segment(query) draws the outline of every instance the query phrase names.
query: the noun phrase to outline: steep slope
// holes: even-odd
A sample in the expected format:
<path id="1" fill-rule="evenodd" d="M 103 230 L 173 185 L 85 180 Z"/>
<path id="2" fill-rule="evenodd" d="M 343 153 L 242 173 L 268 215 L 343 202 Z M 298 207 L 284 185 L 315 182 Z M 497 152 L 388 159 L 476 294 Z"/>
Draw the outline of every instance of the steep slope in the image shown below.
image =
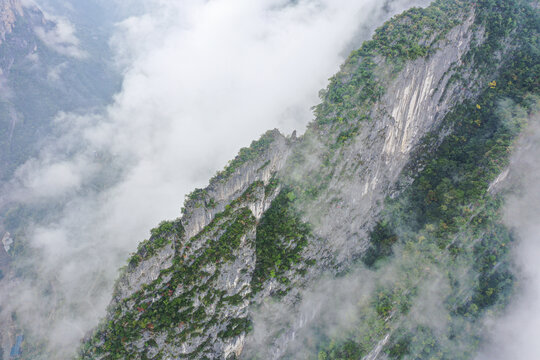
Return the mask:
<path id="1" fill-rule="evenodd" d="M 507 248 L 512 238 L 497 218 L 501 200 L 487 192 L 490 183 L 504 168 L 512 142 L 530 113 L 537 109 L 538 81 L 538 11 L 530 1 L 478 1 L 438 0 L 426 9 L 412 9 L 396 17 L 375 32 L 374 38 L 355 51 L 321 94 L 323 102 L 315 108 L 316 118 L 301 138 L 285 137 L 273 130 L 239 154 L 224 171 L 215 176 L 207 189 L 198 189 L 189 196 L 181 219 L 162 223 L 132 257 L 117 284 L 107 319 L 81 348 L 80 359 L 131 359 L 306 358 L 333 359 L 420 358 L 471 359 L 481 338 L 482 318 L 486 311 L 501 308 L 511 292 L 512 284 Z M 424 313 L 446 314 L 447 320 L 422 318 Z M 335 308 L 336 303 L 346 308 L 346 315 Z"/>

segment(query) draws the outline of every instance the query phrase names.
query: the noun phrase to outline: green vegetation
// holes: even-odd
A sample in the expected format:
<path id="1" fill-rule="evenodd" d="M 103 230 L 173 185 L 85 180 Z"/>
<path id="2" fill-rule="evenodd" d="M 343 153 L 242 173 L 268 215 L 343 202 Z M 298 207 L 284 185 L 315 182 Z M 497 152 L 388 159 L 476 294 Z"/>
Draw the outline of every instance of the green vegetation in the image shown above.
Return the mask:
<path id="1" fill-rule="evenodd" d="M 366 112 L 366 110 L 384 94 L 384 89 L 374 73 L 377 66 L 375 63 L 375 53 L 371 53 L 363 48 L 352 53 L 340 72 L 330 79 L 330 83 L 326 91 L 321 91 L 321 96 L 324 101 L 314 108 L 317 119 L 316 124 L 320 125 L 336 123 L 346 123 L 355 122 L 361 119 L 361 114 Z"/>
<path id="2" fill-rule="evenodd" d="M 497 57 L 497 51 L 513 45 L 518 53 L 513 55 L 514 59 L 522 61 L 529 57 L 527 60 L 533 71 L 539 66 L 537 59 L 538 53 L 538 10 L 532 7 L 529 0 L 512 0 L 508 1 L 486 0 L 479 0 L 477 3 L 477 16 L 476 23 L 485 27 L 487 37 L 483 43 L 472 51 L 470 55 L 481 70 L 488 73 L 490 66 Z M 514 70 L 521 74 L 526 69 L 516 63 Z M 507 40 L 511 38 L 517 38 L 517 43 Z M 534 82 L 534 78 L 529 78 L 529 80 Z"/>
<path id="3" fill-rule="evenodd" d="M 193 201 L 202 200 L 206 197 L 207 193 L 205 189 L 197 188 L 195 190 L 186 196 L 188 200 Z"/>
<path id="4" fill-rule="evenodd" d="M 489 185 L 506 166 L 513 143 L 531 113 L 538 111 L 540 67 L 537 60 L 540 50 L 538 39 L 539 17 L 519 1 L 479 1 L 477 7 L 480 22 L 490 24 L 486 45 L 473 49 L 472 55 L 494 57 L 493 51 L 499 49 L 504 38 L 510 34 L 520 34 L 516 41 L 510 41 L 516 48 L 497 76 L 485 84 L 485 89 L 479 98 L 456 107 L 445 119 L 444 124 L 453 130 L 436 150 L 426 152 L 421 160 L 423 169 L 420 173 L 403 174 L 414 178 L 413 183 L 396 198 L 387 200 L 383 218 L 371 234 L 372 244 L 363 261 L 370 266 L 376 264 L 377 274 L 391 273 L 397 275 L 390 281 L 381 279 L 369 305 L 359 311 L 363 321 L 371 321 L 386 330 L 379 335 L 359 325 L 352 333 L 340 338 L 348 341 L 328 340 L 322 343 L 318 358 L 341 359 L 340 352 L 353 341 L 361 348 L 372 349 L 385 333 L 393 334 L 383 351 L 392 359 L 469 359 L 473 357 L 483 333 L 481 319 L 486 312 L 503 308 L 512 294 L 513 282 L 509 252 L 513 238 L 500 221 L 502 199 L 493 197 L 487 190 Z M 417 320 L 409 314 L 411 307 L 427 302 L 422 285 L 433 281 L 441 286 L 442 309 L 446 324 L 443 331 L 435 324 L 417 324 Z M 426 148 L 432 147 L 437 137 L 426 136 Z M 488 64 L 477 59 L 480 67 Z M 400 327 L 400 323 L 407 324 L 407 328 Z"/>
<path id="5" fill-rule="evenodd" d="M 287 184 L 293 191 L 299 206 L 309 208 L 328 187 L 330 181 L 334 175 L 337 163 L 336 157 L 338 157 L 341 148 L 335 147 L 323 147 L 318 141 L 314 140 L 314 133 L 308 130 L 302 142 L 297 145 L 289 157 L 285 168 L 283 172 Z M 288 175 L 293 173 L 293 177 Z M 313 163 L 317 164 L 314 167 Z"/>
<path id="6" fill-rule="evenodd" d="M 396 234 L 390 228 L 387 222 L 383 221 L 378 223 L 370 233 L 370 245 L 365 254 L 362 260 L 368 266 L 373 266 L 377 261 L 389 256 L 393 253 L 392 249 L 393 245 L 397 242 L 398 238 Z"/>
<path id="7" fill-rule="evenodd" d="M 228 164 L 223 170 L 218 172 L 210 181 L 211 184 L 224 181 L 230 177 L 235 171 L 248 162 L 256 160 L 268 150 L 270 146 L 280 134 L 278 130 L 270 130 L 261 136 L 259 140 L 253 141 L 249 147 L 240 149 L 239 154 L 232 160 Z M 209 209 L 214 209 L 217 205 L 215 199 L 209 197 L 206 189 L 198 188 L 186 196 L 186 200 L 184 205 L 181 209 L 182 215 L 187 215 L 186 210 L 192 208 L 198 208 L 205 207 Z M 262 170 L 270 164 L 270 161 L 267 161 L 259 167 L 258 171 Z"/>
<path id="8" fill-rule="evenodd" d="M 257 260 L 252 282 L 252 291 L 260 290 L 266 281 L 274 278 L 287 285 L 286 273 L 301 262 L 301 251 L 307 243 L 307 237 L 310 233 L 308 226 L 300 220 L 300 216 L 293 206 L 296 197 L 290 188 L 281 190 L 257 226 L 250 209 L 244 205 L 259 199 L 255 196 L 265 190 L 265 196 L 272 196 L 280 183 L 274 179 L 266 186 L 260 181 L 252 183 L 247 190 L 220 213 L 198 234 L 190 239 L 184 239 L 184 232 L 179 221 L 161 223 L 159 227 L 152 230 L 150 240 L 142 243 L 137 253 L 130 261 L 130 266 L 135 266 L 133 258 L 137 257 L 144 258 L 166 244 L 174 242 L 176 249 L 172 267 L 162 270 L 158 278 L 119 303 L 110 310 L 112 320 L 100 326 L 94 337 L 80 349 L 80 359 L 86 359 L 105 354 L 107 359 L 130 359 L 147 354 L 156 344 L 148 342 L 141 354 L 132 343 L 142 338 L 143 334 L 166 333 L 168 343 L 180 344 L 223 324 L 225 328 L 218 332 L 218 338 L 225 339 L 234 337 L 251 330 L 251 320 L 247 318 L 225 318 L 224 309 L 233 306 L 241 306 L 249 297 L 249 292 L 241 291 L 232 295 L 217 289 L 222 265 L 236 260 L 235 253 L 245 235 L 253 234 Z M 208 344 L 203 342 L 190 356 L 204 353 Z"/>
<path id="9" fill-rule="evenodd" d="M 218 336 L 223 339 L 235 337 L 240 335 L 249 331 L 251 325 L 251 321 L 246 318 L 237 318 L 231 320 L 228 324 L 225 330 L 219 333 Z"/>
<path id="10" fill-rule="evenodd" d="M 291 188 L 286 188 L 282 189 L 263 216 L 258 225 L 257 230 L 255 244 L 256 254 L 256 264 L 253 276 L 252 285 L 254 293 L 260 291 L 264 283 L 269 279 L 276 278 L 279 282 L 287 284 L 289 279 L 283 276 L 295 265 L 300 263 L 302 259 L 302 251 L 308 243 L 308 238 L 311 234 L 310 227 L 302 221 L 300 215 L 293 205 L 296 196 Z"/>
<path id="11" fill-rule="evenodd" d="M 332 179 L 336 179 L 336 164 L 342 162 L 343 149 L 353 143 L 359 132 L 360 123 L 369 121 L 373 105 L 378 101 L 385 92 L 386 83 L 400 70 L 405 62 L 420 57 L 426 57 L 434 52 L 439 41 L 454 27 L 462 21 L 465 13 L 471 10 L 471 2 L 456 0 L 443 0 L 435 2 L 426 9 L 414 8 L 392 19 L 376 31 L 374 38 L 364 43 L 360 49 L 353 51 L 338 73 L 331 78 L 327 89 L 321 92 L 322 103 L 314 108 L 316 119 L 309 127 L 300 144 L 295 148 L 293 153 L 289 158 L 286 172 L 293 173 L 299 168 L 304 168 L 301 178 L 288 179 L 288 183 L 294 188 L 302 204 L 314 204 L 325 191 Z M 321 165 L 317 167 L 309 164 L 317 160 Z M 356 166 L 362 165 L 360 160 Z M 340 168 L 341 173 L 346 169 Z"/>
<path id="12" fill-rule="evenodd" d="M 461 23 L 463 16 L 471 7 L 471 2 L 460 0 L 438 0 L 426 8 L 413 8 L 395 17 L 376 30 L 372 40 L 365 42 L 360 49 L 353 51 L 339 72 L 331 78 L 327 89 L 321 92 L 322 103 L 313 108 L 317 118 L 314 125 L 358 123 L 367 119 L 366 115 L 372 106 L 385 92 L 385 83 L 388 79 L 385 73 L 395 74 L 401 70 L 406 61 L 428 56 L 437 50 L 436 46 L 452 28 Z M 387 61 L 383 64 L 378 60 L 381 56 Z"/>
<path id="13" fill-rule="evenodd" d="M 134 359 L 140 355 L 132 343 L 141 338 L 144 333 L 165 332 L 169 343 L 182 343 L 194 336 L 205 333 L 211 328 L 224 323 L 228 324 L 225 330 L 219 333 L 222 338 L 233 337 L 245 332 L 249 327 L 249 319 L 244 318 L 234 319 L 223 318 L 221 312 L 225 306 L 239 306 L 244 300 L 244 296 L 237 294 L 229 296 L 226 291 L 216 290 L 221 266 L 235 260 L 234 252 L 240 245 L 241 239 L 255 229 L 255 220 L 251 212 L 244 204 L 254 200 L 255 190 L 264 186 L 263 182 L 255 182 L 236 200 L 215 216 L 212 222 L 205 227 L 199 234 L 186 241 L 181 241 L 184 233 L 179 221 L 175 222 L 162 222 L 158 228 L 152 230 L 152 236 L 149 242 L 143 242 L 138 253 L 142 256 L 156 249 L 152 246 L 155 242 L 162 243 L 164 238 L 168 242 L 174 240 L 179 248 L 176 250 L 172 268 L 162 270 L 158 278 L 109 310 L 112 315 L 112 320 L 100 326 L 91 341 L 86 342 L 80 350 L 80 359 L 92 359 L 97 355 L 107 355 L 106 359 Z M 195 352 L 203 352 L 207 344 L 202 344 Z M 201 305 L 195 306 L 197 297 L 201 300 Z M 203 246 L 193 251 L 197 243 Z M 215 308 L 214 313 L 206 313 L 211 308 Z M 153 346 L 148 343 L 148 349 Z"/>
<path id="14" fill-rule="evenodd" d="M 373 40 L 367 44 L 366 48 L 376 52 L 385 57 L 388 61 L 397 65 L 403 65 L 405 61 L 427 56 L 438 50 L 435 46 L 450 30 L 461 23 L 464 15 L 471 7 L 470 2 L 461 0 L 437 0 L 426 8 L 413 8 L 397 16 L 376 30 Z"/>
<path id="15" fill-rule="evenodd" d="M 343 359 L 343 360 L 354 359 L 360 359 L 367 354 L 364 349 L 358 344 L 354 341 L 348 340 L 340 344 L 337 344 L 333 342 L 329 345 L 327 350 L 319 352 L 318 356 L 318 360 Z"/>
<path id="16" fill-rule="evenodd" d="M 217 181 L 221 181 L 228 178 L 231 175 L 240 167 L 247 162 L 255 159 L 265 152 L 269 147 L 272 142 L 276 139 L 277 134 L 277 130 L 269 130 L 258 140 L 252 142 L 249 148 L 242 148 L 237 156 L 233 160 L 229 162 L 228 166 L 223 170 L 217 173 L 210 181 L 210 183 Z"/>
<path id="17" fill-rule="evenodd" d="M 156 254 L 158 250 L 171 243 L 173 238 L 178 239 L 183 238 L 184 230 L 180 220 L 175 220 L 174 222 L 166 221 L 161 222 L 158 227 L 151 230 L 151 238 L 140 243 L 136 253 L 132 255 L 128 262 L 129 266 L 133 268 L 139 265 L 142 260 L 149 258 Z"/>
<path id="18" fill-rule="evenodd" d="M 265 186 L 265 197 L 268 197 L 273 195 L 276 190 L 279 186 L 279 181 L 275 178 L 277 177 L 272 177 L 274 178 L 271 178 L 268 184 L 268 185 Z"/>
<path id="19" fill-rule="evenodd" d="M 343 147 L 343 145 L 347 143 L 350 139 L 354 138 L 358 133 L 358 127 L 353 127 L 343 131 L 339 134 L 335 143 L 332 148 L 338 148 Z"/>
<path id="20" fill-rule="evenodd" d="M 385 353 L 387 354 L 389 358 L 393 360 L 397 359 L 401 359 L 406 356 L 410 354 L 410 346 L 414 335 L 410 333 L 404 329 L 397 329 L 392 335 L 390 339 L 390 346 L 387 346 Z"/>

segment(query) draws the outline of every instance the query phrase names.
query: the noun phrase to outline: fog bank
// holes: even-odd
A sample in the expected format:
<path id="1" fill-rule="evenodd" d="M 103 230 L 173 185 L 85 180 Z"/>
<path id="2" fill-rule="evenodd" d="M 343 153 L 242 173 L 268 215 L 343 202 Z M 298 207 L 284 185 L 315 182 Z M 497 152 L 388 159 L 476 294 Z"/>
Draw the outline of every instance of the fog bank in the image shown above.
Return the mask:
<path id="1" fill-rule="evenodd" d="M 516 263 L 517 283 L 516 295 L 503 316 L 497 319 L 490 319 L 486 325 L 490 336 L 477 360 L 537 359 L 540 355 L 540 344 L 538 340 L 540 333 L 540 185 L 540 165 L 537 161 L 540 157 L 540 115 L 530 120 L 530 124 L 518 143 L 516 152 L 512 157 L 507 181 L 512 187 L 512 192 L 508 197 L 504 215 L 505 223 L 514 231 L 517 243 L 513 251 L 513 256 Z"/>

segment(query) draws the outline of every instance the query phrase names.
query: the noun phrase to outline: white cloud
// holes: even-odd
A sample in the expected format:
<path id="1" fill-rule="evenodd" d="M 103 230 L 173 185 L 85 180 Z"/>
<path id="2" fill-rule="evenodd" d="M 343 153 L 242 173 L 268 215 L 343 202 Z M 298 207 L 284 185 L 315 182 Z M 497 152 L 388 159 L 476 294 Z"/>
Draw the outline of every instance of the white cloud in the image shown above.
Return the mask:
<path id="1" fill-rule="evenodd" d="M 510 183 L 516 187 L 517 192 L 510 196 L 505 207 L 504 219 L 507 225 L 515 231 L 517 246 L 512 250 L 517 267 L 517 292 L 506 312 L 501 318 L 492 319 L 486 324 L 489 340 L 484 345 L 478 360 L 536 359 L 540 357 L 540 301 L 540 188 L 538 180 L 540 179 L 540 167 L 538 160 L 540 153 L 540 115 L 532 119 L 529 127 L 520 140 L 517 147 L 518 151 L 513 155 L 510 167 Z"/>
<path id="2" fill-rule="evenodd" d="M 53 67 L 48 71 L 47 76 L 48 81 L 52 82 L 56 82 L 60 80 L 61 78 L 62 73 L 65 69 L 67 66 L 67 62 L 66 64 L 65 62 Z M 37 59 L 37 54 L 35 54 L 36 56 L 36 61 Z"/>
<path id="3" fill-rule="evenodd" d="M 76 35 L 76 30 L 72 23 L 67 19 L 62 17 L 44 13 L 47 22 L 42 26 L 36 26 L 34 29 L 35 33 L 46 46 L 63 55 L 81 59 L 86 57 L 87 53 L 80 48 L 80 42 Z"/>
<path id="4" fill-rule="evenodd" d="M 32 191 L 34 196 L 54 196 L 80 186 L 81 182 L 80 174 L 77 170 L 73 168 L 71 163 L 66 162 L 58 162 L 41 170 L 40 177 L 30 176 L 25 180 L 25 186 Z"/>

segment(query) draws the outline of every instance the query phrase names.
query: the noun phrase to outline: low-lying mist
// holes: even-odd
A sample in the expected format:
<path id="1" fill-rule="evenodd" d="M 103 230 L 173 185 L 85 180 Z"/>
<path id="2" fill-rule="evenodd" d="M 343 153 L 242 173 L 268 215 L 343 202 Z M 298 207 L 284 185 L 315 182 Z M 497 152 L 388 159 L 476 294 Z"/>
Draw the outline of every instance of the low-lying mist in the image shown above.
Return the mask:
<path id="1" fill-rule="evenodd" d="M 540 295 L 540 224 L 540 165 L 538 161 L 540 154 L 540 116 L 535 116 L 529 126 L 518 143 L 517 150 L 512 158 L 507 181 L 511 187 L 512 193 L 508 197 L 504 215 L 505 222 L 515 233 L 517 240 L 517 245 L 513 251 L 518 283 L 515 298 L 501 318 L 491 319 L 485 324 L 488 330 L 489 338 L 478 358 L 480 360 L 533 359 L 540 357 L 540 344 L 538 340 L 540 325 L 540 304 L 538 300 Z"/>
<path id="2" fill-rule="evenodd" d="M 153 0 L 129 2 L 142 14 L 130 17 L 117 24 L 111 38 L 118 65 L 123 72 L 123 86 L 107 108 L 94 114 L 59 113 L 55 121 L 53 139 L 44 146 L 39 156 L 26 162 L 1 190 L 2 204 L 15 208 L 18 204 L 35 211 L 24 217 L 27 224 L 23 232 L 14 236 L 25 245 L 14 266 L 17 274 L 0 292 L 3 316 L 16 312 L 18 322 L 28 333 L 28 341 L 39 339 L 47 350 L 40 358 L 68 358 L 74 353 L 79 341 L 105 314 L 114 280 L 129 254 L 159 221 L 179 216 L 184 195 L 196 187 L 204 186 L 212 174 L 261 133 L 276 126 L 284 133 L 303 129 L 312 116 L 309 109 L 318 102 L 317 93 L 336 70 L 350 49 L 369 37 L 374 27 L 391 15 L 413 5 L 424 5 L 429 1 L 323 0 L 286 1 L 282 0 L 249 1 L 234 0 L 166 2 Z"/>

